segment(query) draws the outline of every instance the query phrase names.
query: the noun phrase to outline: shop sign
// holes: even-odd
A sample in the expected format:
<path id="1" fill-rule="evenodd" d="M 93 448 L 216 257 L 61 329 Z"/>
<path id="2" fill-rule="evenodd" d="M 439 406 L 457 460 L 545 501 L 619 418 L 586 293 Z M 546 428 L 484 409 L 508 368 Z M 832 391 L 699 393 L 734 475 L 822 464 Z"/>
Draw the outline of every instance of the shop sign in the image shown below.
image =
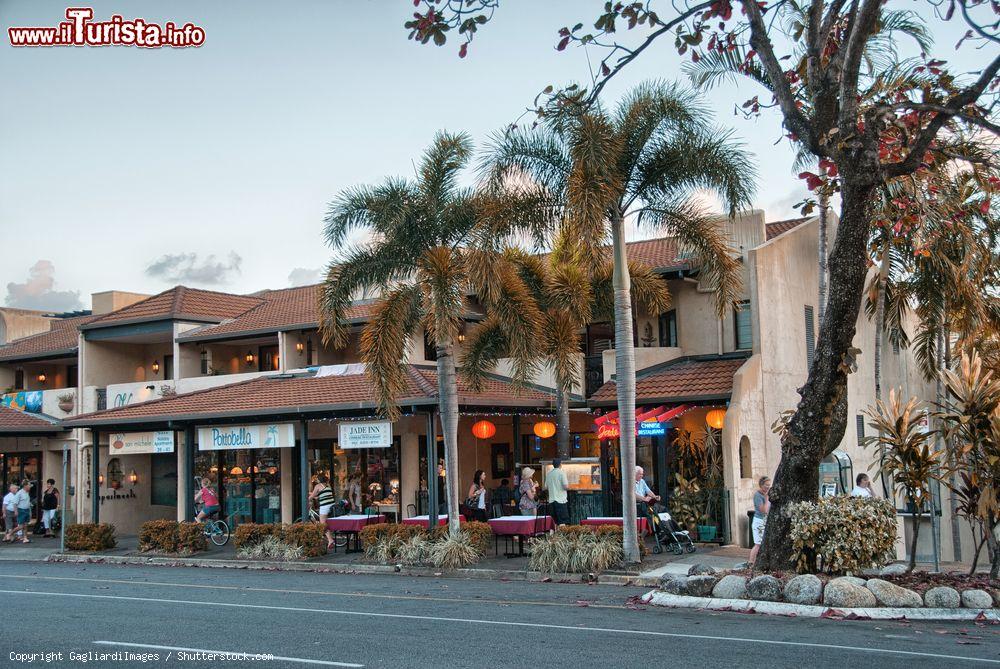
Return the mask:
<path id="1" fill-rule="evenodd" d="M 637 435 L 641 437 L 648 436 L 664 436 L 666 433 L 666 424 L 654 421 L 640 423 L 637 427 Z"/>
<path id="2" fill-rule="evenodd" d="M 200 427 L 198 431 L 199 451 L 270 448 L 289 448 L 294 446 L 295 441 L 294 423 L 278 423 L 276 424 L 264 424 Z"/>
<path id="3" fill-rule="evenodd" d="M 114 455 L 149 454 L 160 453 L 173 453 L 175 444 L 175 431 L 152 431 L 148 432 L 111 433 L 109 439 L 110 453 Z"/>
<path id="4" fill-rule="evenodd" d="M 343 422 L 339 424 L 339 436 L 338 447 L 342 449 L 387 448 L 392 446 L 392 423 L 388 421 L 379 421 L 375 422 Z"/>
<path id="5" fill-rule="evenodd" d="M 662 423 L 655 421 L 650 421 L 637 424 L 636 429 L 636 435 L 641 437 L 654 436 L 664 436 L 669 423 Z M 620 435 L 620 427 L 617 419 L 610 419 L 598 426 L 597 434 L 598 440 L 617 439 Z"/>

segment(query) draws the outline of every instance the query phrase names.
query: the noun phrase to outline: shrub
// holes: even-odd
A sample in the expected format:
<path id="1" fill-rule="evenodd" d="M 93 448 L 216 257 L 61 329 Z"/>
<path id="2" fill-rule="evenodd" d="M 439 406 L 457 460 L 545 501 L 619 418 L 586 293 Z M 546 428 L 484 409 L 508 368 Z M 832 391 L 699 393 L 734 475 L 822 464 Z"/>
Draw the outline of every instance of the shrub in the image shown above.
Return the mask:
<path id="1" fill-rule="evenodd" d="M 203 524 L 191 522 L 182 522 L 177 524 L 177 552 L 183 554 L 189 554 L 204 551 L 208 549 L 208 543 Z"/>
<path id="2" fill-rule="evenodd" d="M 115 526 L 105 523 L 96 524 L 92 523 L 82 523 L 68 526 L 65 530 L 65 545 L 68 550 L 85 551 L 99 551 L 114 548 L 117 544 Z"/>
<path id="3" fill-rule="evenodd" d="M 302 548 L 303 556 L 308 558 L 319 557 L 327 553 L 327 543 L 324 533 L 324 527 L 316 523 L 296 523 L 282 526 L 280 537 L 284 543 Z"/>
<path id="4" fill-rule="evenodd" d="M 816 502 L 803 502 L 790 506 L 792 524 L 791 535 L 797 570 L 801 572 L 824 571 L 828 573 L 859 573 L 864 569 L 885 564 L 894 559 L 896 538 L 896 510 L 890 500 L 839 496 L 823 498 Z"/>
<path id="5" fill-rule="evenodd" d="M 599 572 L 622 563 L 624 559 L 622 528 L 615 526 L 599 526 L 595 529 L 567 527 L 545 536 L 532 540 L 529 570 L 551 573 L 580 573 Z"/>
<path id="6" fill-rule="evenodd" d="M 439 568 L 454 569 L 464 567 L 477 561 L 484 555 L 478 549 L 469 533 L 463 531 L 458 534 L 433 543 L 429 552 L 428 561 L 434 566 Z"/>
<path id="7" fill-rule="evenodd" d="M 238 526 L 233 534 L 233 543 L 238 552 L 241 548 L 252 546 L 260 543 L 265 539 L 272 536 L 279 536 L 281 527 L 273 524 L 261 524 L 247 523 Z"/>
<path id="8" fill-rule="evenodd" d="M 179 534 L 177 521 L 163 519 L 144 522 L 140 527 L 138 547 L 140 551 L 159 551 L 167 553 L 176 553 L 178 549 Z"/>
<path id="9" fill-rule="evenodd" d="M 428 538 L 425 532 L 425 534 L 415 536 L 402 543 L 397 550 L 395 558 L 397 562 L 406 565 L 421 565 L 426 563 L 429 559 L 434 542 Z"/>
<path id="10" fill-rule="evenodd" d="M 474 521 L 466 522 L 462 527 L 462 532 L 466 533 L 479 553 L 483 555 L 488 553 L 493 544 L 494 536 L 491 527 L 486 523 Z"/>
<path id="11" fill-rule="evenodd" d="M 392 525 L 385 523 L 377 523 L 364 526 L 359 533 L 359 538 L 362 544 L 365 548 L 367 552 L 369 546 L 374 546 L 381 538 L 386 536 L 390 532 Z"/>
<path id="12" fill-rule="evenodd" d="M 299 546 L 293 546 L 284 542 L 274 534 L 264 536 L 259 542 L 245 545 L 238 550 L 237 556 L 243 559 L 277 561 L 291 561 L 303 559 L 303 548 Z"/>

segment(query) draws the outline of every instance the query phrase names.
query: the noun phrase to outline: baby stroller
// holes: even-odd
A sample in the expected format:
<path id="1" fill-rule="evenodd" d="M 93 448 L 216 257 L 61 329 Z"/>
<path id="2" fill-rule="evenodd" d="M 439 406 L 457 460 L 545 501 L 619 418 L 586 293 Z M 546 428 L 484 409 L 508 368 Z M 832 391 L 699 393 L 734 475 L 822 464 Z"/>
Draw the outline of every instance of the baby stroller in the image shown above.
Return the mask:
<path id="1" fill-rule="evenodd" d="M 653 552 L 657 554 L 662 553 L 664 549 L 671 551 L 676 555 L 681 555 L 685 550 L 689 553 L 695 553 L 696 547 L 687 530 L 682 529 L 661 504 L 647 507 L 647 520 L 650 526 L 655 542 Z"/>

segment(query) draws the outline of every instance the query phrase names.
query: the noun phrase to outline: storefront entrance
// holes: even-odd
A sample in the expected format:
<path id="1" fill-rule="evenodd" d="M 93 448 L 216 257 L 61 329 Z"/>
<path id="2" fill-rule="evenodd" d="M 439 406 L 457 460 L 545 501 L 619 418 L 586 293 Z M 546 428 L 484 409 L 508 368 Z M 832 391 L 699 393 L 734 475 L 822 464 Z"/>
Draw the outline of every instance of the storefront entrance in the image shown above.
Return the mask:
<path id="1" fill-rule="evenodd" d="M 41 472 L 42 452 L 15 452 L 13 453 L 0 453 L 0 472 L 4 485 L 4 494 L 6 494 L 9 484 L 16 484 L 19 488 L 25 480 L 30 480 L 34 485 L 32 492 L 32 500 L 33 504 L 32 517 L 37 517 L 42 491 L 44 487 L 41 480 Z"/>
<path id="2" fill-rule="evenodd" d="M 219 492 L 223 518 L 233 527 L 242 523 L 277 523 L 281 521 L 281 492 L 280 449 L 243 449 L 222 451 L 200 451 L 196 454 L 194 471 L 197 478 L 208 476 L 213 482 Z"/>
<path id="3" fill-rule="evenodd" d="M 310 440 L 308 450 L 310 490 L 315 486 L 317 474 L 326 474 L 337 499 L 349 501 L 353 513 L 362 513 L 370 506 L 374 506 L 378 512 L 399 518 L 400 483 L 401 479 L 400 456 L 401 440 L 398 435 L 393 439 L 391 448 L 369 449 L 340 449 L 336 439 Z"/>

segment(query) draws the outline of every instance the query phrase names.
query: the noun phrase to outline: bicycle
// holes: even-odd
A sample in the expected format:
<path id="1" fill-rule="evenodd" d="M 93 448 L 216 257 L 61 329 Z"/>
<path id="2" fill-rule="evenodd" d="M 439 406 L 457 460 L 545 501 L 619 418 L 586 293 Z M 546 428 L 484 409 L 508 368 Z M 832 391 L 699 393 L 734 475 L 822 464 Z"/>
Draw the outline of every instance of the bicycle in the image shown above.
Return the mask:
<path id="1" fill-rule="evenodd" d="M 204 534 L 217 546 L 223 546 L 227 544 L 230 538 L 230 528 L 226 521 L 209 516 L 202 521 Z"/>
<path id="2" fill-rule="evenodd" d="M 310 507 L 307 516 L 298 517 L 295 521 L 297 523 L 309 522 L 320 523 L 320 516 L 316 508 Z M 349 536 L 335 532 L 333 534 L 333 546 L 336 548 L 342 548 L 348 544 L 349 540 Z"/>

